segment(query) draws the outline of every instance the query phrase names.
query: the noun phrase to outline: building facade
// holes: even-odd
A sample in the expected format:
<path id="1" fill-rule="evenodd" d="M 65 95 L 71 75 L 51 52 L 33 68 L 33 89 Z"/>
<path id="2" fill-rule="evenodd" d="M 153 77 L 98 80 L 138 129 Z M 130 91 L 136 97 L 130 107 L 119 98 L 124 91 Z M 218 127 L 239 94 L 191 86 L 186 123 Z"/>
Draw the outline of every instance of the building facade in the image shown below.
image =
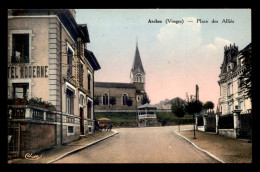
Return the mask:
<path id="1" fill-rule="evenodd" d="M 242 73 L 245 68 L 245 66 L 243 62 L 245 58 L 242 54 L 242 52 L 251 49 L 251 42 L 250 44 L 243 49 L 244 50 L 239 51 L 237 46 L 233 45 L 227 46 L 224 47 L 224 59 L 220 69 L 221 69 L 221 72 L 219 76 L 220 80 L 219 79 L 218 83 L 220 87 L 220 96 L 218 108 L 222 115 L 231 114 L 233 110 L 237 107 L 237 108 L 242 110 L 241 113 L 247 113 L 251 111 L 252 107 L 251 101 L 250 98 L 246 98 L 244 90 L 241 89 L 240 84 L 240 77 Z"/>
<path id="2" fill-rule="evenodd" d="M 126 83 L 104 82 L 96 82 L 94 83 L 95 91 L 95 112 L 125 110 L 132 110 L 136 111 L 137 107 L 138 107 L 142 105 L 142 99 L 147 98 L 147 94 L 145 91 L 145 72 L 142 63 L 138 47 L 136 44 L 136 48 L 135 55 L 132 67 L 130 73 L 130 83 Z"/>
<path id="3" fill-rule="evenodd" d="M 84 135 L 93 131 L 93 121 L 94 71 L 100 69 L 99 64 L 93 53 L 87 49 L 87 43 L 90 43 L 88 31 L 86 24 L 77 24 L 75 19 L 76 15 L 75 10 L 68 9 L 64 10 L 43 10 L 39 9 L 35 10 L 17 10 L 8 10 L 8 99 L 14 102 L 18 100 L 24 100 L 24 104 L 9 103 L 9 119 L 10 124 L 19 124 L 21 133 L 19 137 L 24 137 L 23 139 L 33 138 L 38 145 L 30 145 L 36 149 L 49 146 L 66 143 L 77 139 L 80 135 Z M 47 109 L 39 105 L 50 105 L 52 109 Z M 49 132 L 47 137 L 43 129 Z M 28 133 L 26 137 L 23 136 L 23 132 Z M 41 134 L 41 138 L 33 137 Z M 46 143 L 48 137 L 51 144 Z M 18 111 L 20 115 L 17 116 Z"/>

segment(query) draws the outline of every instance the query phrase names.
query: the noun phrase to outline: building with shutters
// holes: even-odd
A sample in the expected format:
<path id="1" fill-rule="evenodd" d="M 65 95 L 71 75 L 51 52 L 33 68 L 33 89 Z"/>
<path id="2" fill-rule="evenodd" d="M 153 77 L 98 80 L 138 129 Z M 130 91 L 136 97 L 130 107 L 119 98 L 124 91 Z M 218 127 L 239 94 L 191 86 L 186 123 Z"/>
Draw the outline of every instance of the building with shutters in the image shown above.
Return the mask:
<path id="1" fill-rule="evenodd" d="M 13 135 L 9 147 L 11 152 L 19 151 L 37 150 L 73 141 L 83 135 L 93 132 L 93 120 L 94 72 L 100 69 L 100 66 L 92 51 L 87 50 L 87 45 L 90 41 L 87 24 L 76 24 L 76 12 L 72 9 L 57 10 L 53 9 L 17 9 L 8 11 L 8 103 L 9 135 Z M 19 129 L 19 134 L 15 131 Z"/>

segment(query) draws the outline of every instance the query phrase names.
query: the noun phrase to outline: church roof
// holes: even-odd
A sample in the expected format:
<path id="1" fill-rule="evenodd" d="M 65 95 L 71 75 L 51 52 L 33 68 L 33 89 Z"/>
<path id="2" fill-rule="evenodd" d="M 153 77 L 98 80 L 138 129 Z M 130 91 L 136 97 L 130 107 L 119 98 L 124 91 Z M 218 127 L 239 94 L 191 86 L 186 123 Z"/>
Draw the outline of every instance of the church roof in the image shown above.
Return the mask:
<path id="1" fill-rule="evenodd" d="M 131 88 L 135 89 L 135 86 L 131 83 L 124 83 L 108 82 L 94 82 L 94 86 L 97 87 L 113 88 Z"/>
<path id="2" fill-rule="evenodd" d="M 134 59 L 131 71 L 133 72 L 139 68 L 143 73 L 145 73 L 142 63 L 140 55 L 138 48 L 138 46 L 136 46 L 136 50 Z"/>

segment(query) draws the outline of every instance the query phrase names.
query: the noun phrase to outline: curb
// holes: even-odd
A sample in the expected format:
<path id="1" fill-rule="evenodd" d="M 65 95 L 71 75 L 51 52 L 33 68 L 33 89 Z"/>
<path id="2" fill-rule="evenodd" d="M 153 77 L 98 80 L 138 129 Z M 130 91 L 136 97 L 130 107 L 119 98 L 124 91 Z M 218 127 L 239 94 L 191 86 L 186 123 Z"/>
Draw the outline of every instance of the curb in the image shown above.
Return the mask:
<path id="1" fill-rule="evenodd" d="M 184 136 L 180 134 L 175 131 L 173 132 L 187 141 L 194 146 L 194 147 L 203 152 L 214 159 L 220 162 L 221 163 L 225 163 L 225 162 L 221 160 L 209 152 L 207 152 L 207 151 L 200 148 L 195 144 L 187 138 Z"/>
<path id="2" fill-rule="evenodd" d="M 48 164 L 52 163 L 61 159 L 70 154 L 72 154 L 85 148 L 95 144 L 110 137 L 116 135 L 114 134 L 118 134 L 118 131 L 114 130 L 110 130 L 114 132 L 114 133 L 105 137 L 90 143 L 84 146 L 71 151 L 66 153 L 59 157 L 54 159 L 55 160 L 52 160 L 46 163 Z"/>

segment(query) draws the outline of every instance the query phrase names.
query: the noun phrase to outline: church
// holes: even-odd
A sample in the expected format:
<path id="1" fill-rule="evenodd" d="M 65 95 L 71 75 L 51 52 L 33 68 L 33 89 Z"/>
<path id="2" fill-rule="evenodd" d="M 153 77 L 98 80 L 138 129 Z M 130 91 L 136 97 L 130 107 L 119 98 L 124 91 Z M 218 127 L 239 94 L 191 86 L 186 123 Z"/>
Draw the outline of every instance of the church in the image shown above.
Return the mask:
<path id="1" fill-rule="evenodd" d="M 142 105 L 142 99 L 147 98 L 147 94 L 145 90 L 145 72 L 142 63 L 137 43 L 136 45 L 136 49 L 134 58 L 132 66 L 130 73 L 130 83 L 107 82 L 94 82 L 94 106 L 95 112 L 118 111 L 136 110 L 137 108 L 138 107 Z"/>

